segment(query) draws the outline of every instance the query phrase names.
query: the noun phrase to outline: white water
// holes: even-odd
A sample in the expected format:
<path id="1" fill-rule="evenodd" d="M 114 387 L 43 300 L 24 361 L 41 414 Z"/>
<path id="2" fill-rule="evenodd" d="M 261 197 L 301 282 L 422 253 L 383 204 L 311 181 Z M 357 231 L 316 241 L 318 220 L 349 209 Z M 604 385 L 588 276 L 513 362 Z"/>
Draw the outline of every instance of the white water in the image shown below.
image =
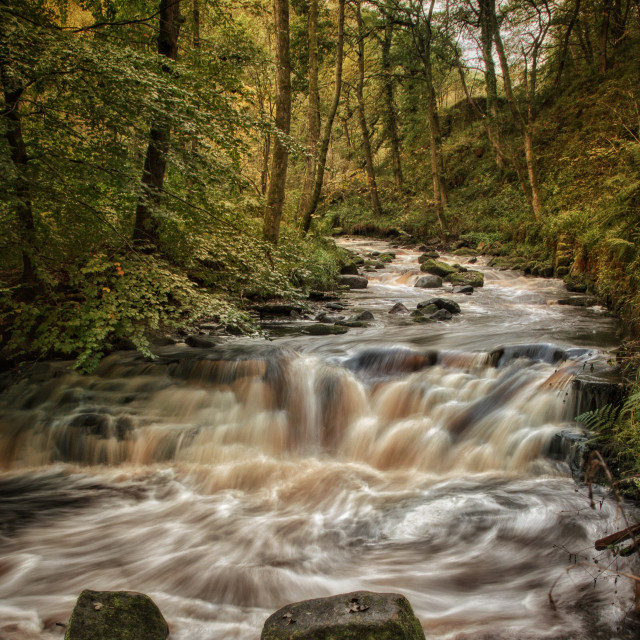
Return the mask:
<path id="1" fill-rule="evenodd" d="M 233 351 L 202 352 L 179 346 L 164 350 L 160 363 L 151 365 L 129 354 L 111 356 L 92 377 L 41 375 L 5 391 L 0 426 L 0 534 L 0 639 L 13 640 L 60 638 L 76 597 L 84 588 L 137 590 L 152 595 L 170 624 L 171 640 L 257 639 L 267 615 L 288 602 L 361 589 L 401 592 L 409 598 L 429 638 L 611 638 L 633 604 L 632 587 L 620 574 L 630 567 L 592 549 L 594 540 L 625 525 L 614 501 L 600 497 L 592 510 L 586 490 L 575 485 L 565 464 L 545 456 L 554 434 L 570 426 L 573 376 L 595 361 L 607 360 L 606 349 L 615 344 L 613 323 L 601 311 L 569 309 L 546 303 L 564 294 L 558 281 L 532 279 L 484 268 L 487 286 L 470 296 L 453 296 L 464 312 L 447 323 L 423 324 L 386 313 L 395 301 L 414 309 L 417 301 L 442 293 L 411 288 L 417 274 L 416 252 L 402 251 L 390 267 L 373 275 L 369 289 L 350 294 L 350 312 L 364 307 L 375 312 L 373 326 L 332 337 L 290 336 L 265 344 L 236 339 Z M 500 345 L 554 343 L 568 357 L 555 361 L 552 348 L 531 348 L 534 359 L 515 358 L 499 368 L 489 365 L 489 352 Z M 633 638 L 633 630 L 621 630 L 618 637 Z"/>

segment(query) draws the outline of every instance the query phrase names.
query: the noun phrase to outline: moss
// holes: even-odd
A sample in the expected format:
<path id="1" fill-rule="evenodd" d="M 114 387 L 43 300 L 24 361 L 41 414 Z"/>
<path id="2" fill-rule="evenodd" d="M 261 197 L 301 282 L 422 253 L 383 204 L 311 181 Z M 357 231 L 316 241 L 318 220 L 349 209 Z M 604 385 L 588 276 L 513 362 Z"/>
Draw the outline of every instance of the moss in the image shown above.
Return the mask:
<path id="1" fill-rule="evenodd" d="M 445 277 L 444 280 L 455 285 L 469 285 L 475 288 L 484 286 L 484 276 L 481 272 L 471 270 L 461 273 L 454 273 Z"/>
<path id="2" fill-rule="evenodd" d="M 139 593 L 119 591 L 113 592 L 104 592 L 84 590 L 79 597 L 70 618 L 64 640 L 165 640 L 168 635 L 168 626 L 157 606 L 148 596 Z"/>
<path id="3" fill-rule="evenodd" d="M 421 267 L 421 271 L 442 277 L 446 276 L 453 273 L 456 273 L 456 269 L 452 266 L 446 263 L 432 259 L 427 259 L 422 263 Z"/>

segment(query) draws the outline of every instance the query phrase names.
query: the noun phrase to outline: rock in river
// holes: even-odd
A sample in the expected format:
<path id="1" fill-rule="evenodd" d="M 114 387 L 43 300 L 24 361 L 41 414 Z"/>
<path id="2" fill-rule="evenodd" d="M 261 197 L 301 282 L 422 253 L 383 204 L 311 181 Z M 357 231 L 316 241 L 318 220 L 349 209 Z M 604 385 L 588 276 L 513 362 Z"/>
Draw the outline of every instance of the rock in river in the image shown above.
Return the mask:
<path id="1" fill-rule="evenodd" d="M 438 288 L 442 287 L 443 282 L 441 277 L 436 275 L 428 275 L 418 278 L 414 286 L 414 287 L 423 288 Z"/>
<path id="2" fill-rule="evenodd" d="M 446 298 L 435 297 L 421 302 L 417 306 L 418 310 L 422 310 L 430 305 L 436 305 L 440 309 L 445 309 L 452 314 L 457 314 L 461 312 L 460 307 L 457 302 L 450 299 Z"/>
<path id="3" fill-rule="evenodd" d="M 85 590 L 79 596 L 70 618 L 64 640 L 165 640 L 168 635 L 168 626 L 156 604 L 145 594 L 121 591 L 97 591 Z"/>
<path id="4" fill-rule="evenodd" d="M 343 285 L 348 285 L 352 289 L 363 289 L 367 287 L 368 281 L 366 277 L 357 275 L 339 275 L 339 283 Z"/>
<path id="5" fill-rule="evenodd" d="M 287 640 L 294 638 L 301 640 L 364 640 L 368 639 L 385 640 L 425 640 L 424 632 L 407 599 L 400 594 L 360 591 L 351 593 L 303 601 L 287 605 L 270 616 L 264 625 L 260 640 Z"/>

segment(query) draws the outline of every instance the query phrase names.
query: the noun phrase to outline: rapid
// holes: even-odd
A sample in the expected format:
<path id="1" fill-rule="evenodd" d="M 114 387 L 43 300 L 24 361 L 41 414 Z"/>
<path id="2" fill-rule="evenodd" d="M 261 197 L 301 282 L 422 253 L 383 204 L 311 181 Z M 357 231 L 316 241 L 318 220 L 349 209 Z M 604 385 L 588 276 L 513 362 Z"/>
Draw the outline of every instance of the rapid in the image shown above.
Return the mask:
<path id="1" fill-rule="evenodd" d="M 604 379 L 617 342 L 615 321 L 602 309 L 555 305 L 567 293 L 560 280 L 531 278 L 489 267 L 481 257 L 474 267 L 485 274 L 485 286 L 469 296 L 413 287 L 420 274 L 416 250 L 399 248 L 392 263 L 370 274 L 368 288 L 346 294 L 344 315 L 367 309 L 375 316 L 369 327 L 354 328 L 344 335 L 316 336 L 300 334 L 309 321 L 277 320 L 264 325 L 269 338 L 232 338 L 209 350 L 179 344 L 161 348 L 155 361 L 127 351 L 107 356 L 92 375 L 80 376 L 63 363 L 42 363 L 0 395 L 0 640 L 57 640 L 82 589 L 139 591 L 151 595 L 170 625 L 170 640 L 257 640 L 266 617 L 288 602 L 364 589 L 405 594 L 431 639 L 634 639 L 639 629 L 629 621 L 634 604 L 630 562 L 593 549 L 594 540 L 625 526 L 624 515 L 606 489 L 595 488 L 592 509 L 587 488 L 575 482 L 558 433 L 581 433 L 573 417 L 602 403 L 602 398 L 586 391 L 590 378 Z M 456 299 L 463 312 L 447 322 L 416 324 L 408 314 L 388 314 L 395 302 L 413 310 L 419 301 L 438 295 Z M 387 243 L 350 239 L 342 243 L 361 252 L 389 249 Z"/>

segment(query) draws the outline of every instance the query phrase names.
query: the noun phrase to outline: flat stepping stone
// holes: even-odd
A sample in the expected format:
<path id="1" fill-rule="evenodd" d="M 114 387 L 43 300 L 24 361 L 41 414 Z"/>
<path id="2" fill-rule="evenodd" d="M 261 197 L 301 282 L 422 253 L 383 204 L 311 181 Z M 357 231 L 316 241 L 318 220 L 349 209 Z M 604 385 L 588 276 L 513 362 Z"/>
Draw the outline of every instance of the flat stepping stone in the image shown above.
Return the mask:
<path id="1" fill-rule="evenodd" d="M 287 605 L 273 614 L 266 620 L 261 636 L 261 640 L 349 640 L 425 640 L 424 632 L 407 599 L 400 594 L 360 591 L 334 596 L 303 601 Z"/>

